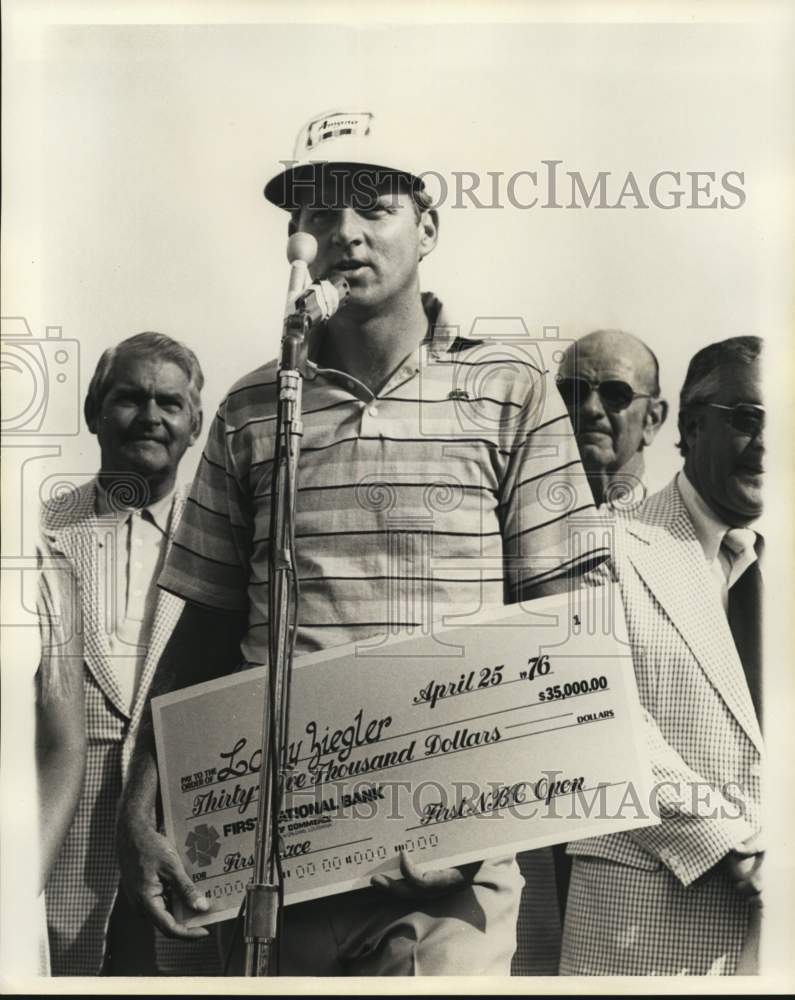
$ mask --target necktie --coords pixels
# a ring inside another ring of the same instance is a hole
[[[762,677],[762,629],[761,625],[762,601],[762,581],[760,563],[764,540],[749,529],[729,529],[724,537],[722,544],[731,553],[733,561],[750,556],[754,559],[728,589],[728,620],[738,654],[743,667],[751,696],[760,724],[762,719],[761,681]]]

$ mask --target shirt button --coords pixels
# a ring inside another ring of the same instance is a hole
[[[135,589],[133,593],[134,593],[134,596],[139,597],[143,594],[141,589]]]
[[[138,570],[142,569],[142,563],[137,561],[134,563],[134,567],[137,571]]]
[[[374,404],[369,406],[368,411],[367,411],[369,415],[374,417],[378,415],[378,407]]]
[[[138,537],[135,541],[136,548],[137,547],[142,547],[143,545],[143,540],[139,538]]]

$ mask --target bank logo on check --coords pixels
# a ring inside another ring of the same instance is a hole
[[[185,839],[186,855],[195,867],[205,867],[211,864],[218,854],[220,849],[220,838],[217,830],[212,825],[200,824],[190,831]]]

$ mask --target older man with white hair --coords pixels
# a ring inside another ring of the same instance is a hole
[[[141,974],[211,972],[217,967],[211,949],[181,946],[153,934],[144,922],[121,906],[111,921],[119,881],[114,846],[115,818],[135,736],[157,660],[181,611],[182,601],[157,589],[156,582],[186,501],[176,484],[177,471],[186,449],[196,441],[202,427],[201,391],[204,379],[198,360],[189,348],[161,333],[147,332],[132,336],[103,352],[91,380],[84,406],[87,427],[98,439],[101,469],[95,478],[44,505],[42,531],[48,543],[73,571],[82,628],[82,662],[77,681],[62,649],[46,649],[39,675],[38,739],[42,806],[42,848],[53,975]]]

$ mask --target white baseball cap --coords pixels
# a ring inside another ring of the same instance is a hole
[[[396,175],[406,178],[416,190],[425,187],[415,164],[409,163],[404,144],[398,141],[394,125],[370,112],[351,112],[336,110],[313,116],[299,131],[295,144],[292,163],[286,169],[269,180],[264,189],[265,197],[275,205],[290,210],[298,207],[295,196],[296,182],[311,183],[322,165],[335,164],[361,168],[382,175]]]

